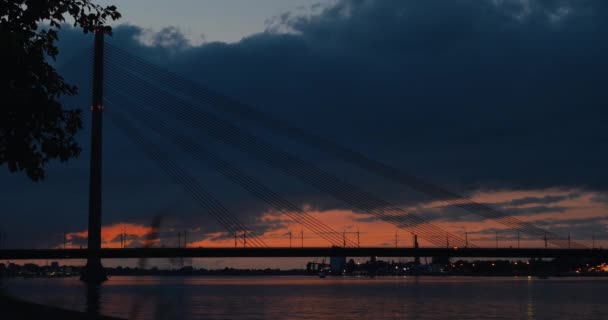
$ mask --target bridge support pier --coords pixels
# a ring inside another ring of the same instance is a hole
[[[414,249],[419,249],[419,247],[418,238],[416,234],[414,234]],[[419,255],[415,255],[414,258],[414,262],[416,265],[420,265],[420,257]]]
[[[101,263],[100,259],[88,259],[86,265],[82,271],[80,279],[84,282],[90,285],[96,285],[100,284],[104,282],[108,279],[104,268]]]
[[[87,263],[81,275],[81,280],[89,284],[99,284],[107,280],[106,274],[100,260],[101,238],[102,188],[102,122],[103,106],[104,34],[104,30],[96,30],[95,34],[94,57],[93,80],[93,93],[91,111],[92,115],[91,144],[89,199],[88,230],[88,252]]]

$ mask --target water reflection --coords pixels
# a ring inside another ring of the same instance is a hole
[[[424,312],[425,295],[421,287],[421,283],[420,278],[417,276],[413,278],[411,285],[410,284],[409,288],[412,292],[413,301],[404,301],[401,308],[399,317],[394,318],[413,319],[421,319],[421,313]],[[403,289],[408,289],[407,287]]]
[[[530,320],[535,320],[535,311],[533,293],[533,281],[531,277],[528,277],[527,282],[527,319]]]
[[[114,277],[101,286],[88,289],[77,279],[7,279],[6,287],[11,293],[27,300],[127,319],[296,319],[421,319],[608,319],[608,306],[604,303],[603,294],[608,291],[608,281],[599,279],[554,279],[529,281],[525,278],[476,278],[459,277],[357,278],[275,277]],[[82,294],[87,289],[88,302]]]
[[[101,290],[100,285],[87,284],[85,285],[86,293],[86,311],[88,315],[93,316],[100,316],[100,300]]]

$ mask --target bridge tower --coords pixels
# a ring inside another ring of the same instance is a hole
[[[91,139],[90,175],[89,186],[89,202],[88,225],[88,252],[87,263],[81,275],[81,280],[90,284],[99,284],[107,280],[105,272],[100,260],[101,238],[102,184],[102,120],[103,106],[104,50],[104,30],[96,30],[94,34],[95,38],[94,47],[93,82],[93,92],[91,110],[92,116]]]

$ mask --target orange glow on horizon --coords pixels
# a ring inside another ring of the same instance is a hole
[[[120,248],[120,235],[124,232],[127,236],[125,240],[125,247],[131,245],[134,241],[133,239],[129,239],[129,237],[135,236],[143,242],[146,235],[149,235],[153,230],[151,227],[147,226],[129,223],[117,223],[107,226],[102,226],[101,237],[103,248]],[[78,247],[72,243],[75,238],[82,238],[86,239],[88,235],[88,231],[86,231],[67,233],[67,248],[76,248]],[[157,240],[153,240],[153,242],[157,242]]]
[[[608,225],[608,218],[605,214],[606,204],[592,201],[596,193],[586,193],[576,190],[547,189],[543,190],[478,192],[471,197],[476,201],[483,203],[508,203],[512,200],[530,197],[542,198],[549,195],[554,196],[572,194],[581,194],[543,205],[549,209],[564,207],[568,209],[532,214],[517,215],[518,220],[532,222],[550,222],[552,226],[568,226],[568,220],[589,218],[598,219],[604,226]],[[413,247],[413,236],[410,231],[398,228],[369,214],[342,209],[319,211],[310,206],[304,206],[306,213],[334,229],[340,240],[344,237],[353,244],[359,242],[362,247],[371,246],[394,247],[396,242],[399,247]],[[449,221],[440,219],[431,223],[463,239],[466,231],[470,245],[481,247],[496,247],[496,238],[492,230],[499,230],[498,247],[517,247],[517,232],[492,220],[464,221]],[[275,211],[268,211],[257,218],[260,225],[278,225],[277,229],[268,229],[260,238],[270,247],[289,247],[290,243],[289,232],[291,232],[291,247],[302,247],[301,231],[304,232],[304,247],[326,247],[332,245],[321,237],[282,214]],[[146,236],[152,232],[152,227],[131,223],[117,223],[102,227],[102,248],[120,248],[120,232],[126,232],[128,236],[125,245],[129,246],[144,242]],[[223,232],[203,233],[198,225],[188,228],[188,247],[235,247],[234,237]],[[414,208],[419,216],[424,217],[425,210],[436,210],[446,206],[445,202],[433,201],[418,205]],[[520,247],[544,247],[543,239],[529,239],[522,233],[519,241]],[[86,238],[87,231],[67,233],[68,248],[75,248],[74,242],[76,238]],[[153,240],[156,245],[177,246],[177,233],[169,238]],[[418,241],[422,247],[435,247],[420,234]],[[523,204],[519,205],[507,205],[508,208],[520,209],[532,207],[538,204]],[[600,236],[596,241],[596,247],[605,246],[607,241]],[[591,239],[578,239],[574,235],[573,240],[591,246]],[[237,246],[243,246],[241,233],[237,240]],[[411,212],[410,208],[404,208],[405,212]],[[248,246],[253,245],[249,239]]]

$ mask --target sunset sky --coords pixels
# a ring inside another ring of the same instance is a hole
[[[100,3],[116,4],[123,16],[108,43],[275,116],[301,128],[506,213],[589,246],[608,246],[608,193],[606,105],[608,2],[601,0],[566,1],[514,0],[421,1],[417,0],[335,0],[193,1],[105,0]],[[188,246],[234,246],[234,241],[196,202],[117,130],[110,120],[104,120],[103,247],[119,247],[121,232],[127,233],[127,246],[142,246],[154,217],[161,216],[161,225],[155,245],[176,246],[178,232],[188,231]],[[84,129],[79,136],[84,151],[78,159],[63,164],[51,163],[45,181],[36,183],[0,168],[2,210],[0,230],[6,237],[6,247],[49,248],[63,246],[63,233],[68,233],[68,247],[86,246],[90,118],[85,110]],[[367,172],[274,133],[238,120],[226,118],[267,141],[406,211],[423,218],[479,246],[495,246],[497,233],[500,246],[517,246],[517,233],[498,223],[481,218]],[[199,142],[356,243],[357,233],[364,246],[412,246],[411,234],[280,172],[239,151],[188,131]],[[180,149],[159,139],[168,155],[190,173],[236,216],[260,234],[270,246],[289,246],[289,231],[298,247],[302,228],[305,246],[328,246],[327,242],[247,193],[204,164],[187,157]],[[92,37],[66,26],[61,32],[59,68],[68,80],[80,87],[80,96],[66,99],[66,107],[87,110],[90,99],[90,73],[83,50],[92,46]],[[300,267],[305,259],[249,261],[196,261],[206,267],[237,265]],[[543,241],[522,236],[521,246],[543,246]],[[421,246],[432,245],[421,238]]]

